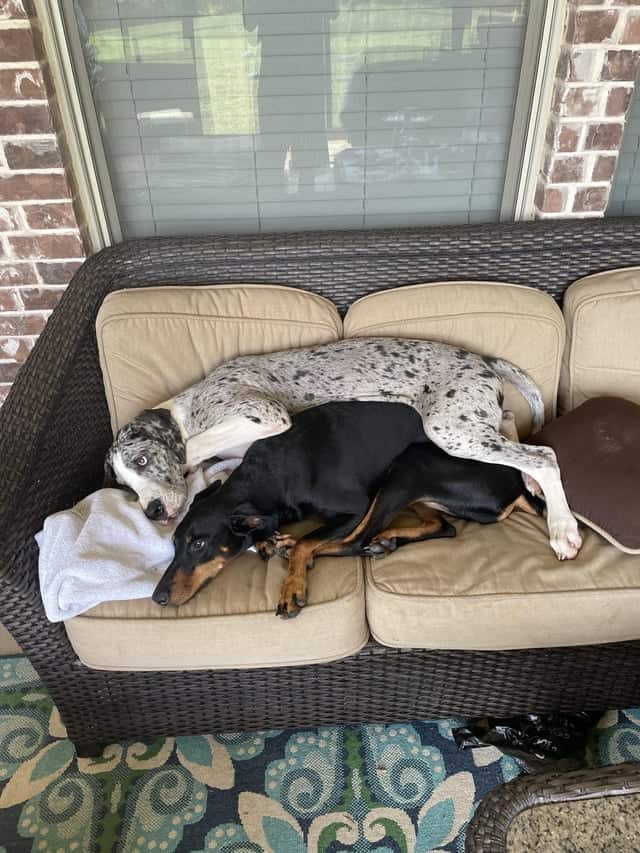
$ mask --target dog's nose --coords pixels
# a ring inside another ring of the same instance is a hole
[[[164,515],[164,509],[160,499],[154,499],[148,503],[144,511],[147,517],[152,520],[157,520],[161,519]]]
[[[162,606],[167,606],[169,602],[169,593],[164,590],[160,590],[156,589],[152,596],[152,600],[156,603]]]

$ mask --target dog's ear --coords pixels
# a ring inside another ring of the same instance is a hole
[[[222,479],[217,479],[211,483],[203,490],[197,493],[193,498],[192,505],[196,505],[202,500],[208,497],[213,494],[219,490],[222,484]]]
[[[110,447],[105,458],[104,469],[103,488],[119,488],[120,486],[116,478],[113,466],[113,447]]]

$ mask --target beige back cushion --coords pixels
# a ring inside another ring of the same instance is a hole
[[[342,323],[336,308],[328,299],[300,290],[281,286],[239,284],[195,287],[154,287],[116,291],[104,300],[97,317],[96,330],[105,389],[114,432],[142,410],[165,401],[203,377],[219,364],[239,355],[261,353],[331,342],[341,338]]]
[[[578,280],[567,289],[564,299],[564,312],[567,330],[567,343],[564,356],[559,396],[561,411],[571,410],[590,398],[598,396],[620,396],[640,404],[640,266],[595,274]]]
[[[550,296],[532,288],[495,282],[459,282],[423,284],[395,289],[366,296],[353,304],[344,320],[345,336],[393,336],[412,337],[452,343],[482,354],[507,358],[530,373],[541,389],[548,419],[555,414],[556,398],[564,339],[564,323],[561,311]],[[528,404],[511,386],[505,386],[505,406],[515,412],[519,430],[523,436],[529,433],[530,415]]]

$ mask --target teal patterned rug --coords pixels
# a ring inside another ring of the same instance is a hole
[[[229,853],[339,853],[346,850],[361,853],[423,853],[434,850],[463,852],[465,829],[480,800],[491,788],[519,774],[518,763],[493,748],[458,751],[450,732],[461,720],[418,721],[411,723],[161,738],[152,743],[112,744],[99,759],[78,759],[52,701],[25,657],[0,659],[0,851],[34,853],[178,851]],[[611,763],[640,758],[640,711],[607,712],[591,739],[588,758],[591,763]]]

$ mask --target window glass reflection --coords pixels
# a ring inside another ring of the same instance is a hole
[[[355,227],[497,220],[501,201],[527,18],[527,0],[484,2],[467,0],[167,0],[76,0],[76,15],[124,235]]]

